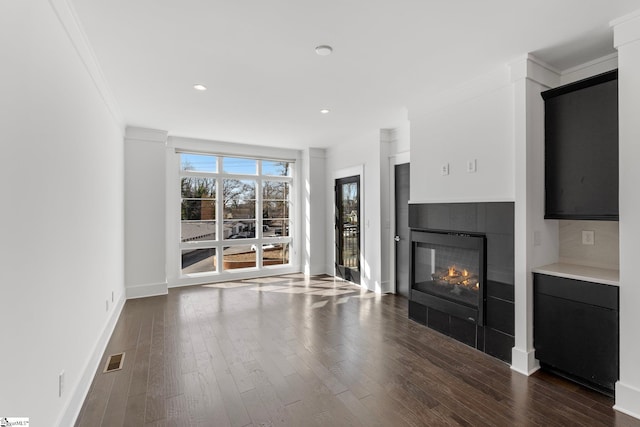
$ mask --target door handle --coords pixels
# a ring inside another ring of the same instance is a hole
[[[397,234],[394,238],[395,243],[396,242],[399,242],[401,240],[399,236]]]

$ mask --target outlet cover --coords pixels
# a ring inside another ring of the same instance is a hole
[[[477,170],[477,159],[467,160],[467,172],[470,173],[475,173]]]
[[[445,163],[441,165],[441,169],[440,171],[442,176],[450,175],[449,174],[449,164],[447,163]]]
[[[582,231],[582,244],[585,245],[593,245],[595,244],[594,231]]]

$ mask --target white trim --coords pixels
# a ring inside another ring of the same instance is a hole
[[[334,188],[333,193],[333,210],[335,210],[335,180],[355,176],[359,176],[359,195],[360,217],[358,220],[360,224],[360,282],[359,286],[375,292],[375,283],[370,287],[363,272],[363,267],[365,264],[365,237],[367,226],[367,219],[365,209],[365,179],[364,174],[365,164],[357,165],[333,171],[331,184]],[[335,276],[335,250],[333,252],[333,267],[328,271],[331,271],[330,275]],[[332,246],[335,248],[335,233],[333,233]],[[334,219],[333,224],[333,228],[335,231],[335,215],[331,214]]]
[[[560,71],[538,59],[530,54],[527,54],[518,59],[513,61],[508,64],[510,72],[511,84],[523,79],[529,79],[549,88],[557,87],[560,83]]]
[[[129,299],[143,298],[148,297],[162,295],[166,295],[168,292],[168,286],[166,281],[161,283],[144,284],[138,285],[128,286],[126,289],[126,298]]]
[[[512,350],[512,359],[511,370],[529,376],[541,368],[538,361],[535,357],[535,350],[530,350],[526,352],[521,351],[519,348],[513,347]]]
[[[113,95],[100,68],[99,63],[75,11],[71,3],[67,0],[49,0],[49,3],[58,19],[65,31],[79,58],[90,76],[97,90],[107,109],[115,122],[119,127],[124,128],[124,119]]]
[[[107,321],[99,337],[94,346],[90,356],[83,368],[78,382],[73,386],[71,397],[68,402],[55,425],[60,426],[72,426],[76,422],[89,391],[96,371],[99,365],[121,313],[125,303],[125,299],[122,295],[118,300]]]
[[[617,61],[618,53],[614,51],[614,53],[609,54],[600,58],[595,59],[582,64],[572,67],[561,72],[561,76],[564,77],[571,74],[593,67],[600,64],[606,63],[610,61]]]
[[[614,47],[617,49],[627,44],[640,40],[640,25],[637,24],[640,22],[640,10],[636,10],[636,11],[623,17],[611,22],[610,26],[614,28]]]
[[[635,418],[640,419],[640,389],[622,383],[622,381],[617,381],[615,385],[615,404],[613,409]]]
[[[168,132],[164,130],[152,129],[148,128],[132,127],[127,126],[125,130],[125,139],[128,141],[133,141],[156,142],[165,144],[167,142]]]
[[[178,152],[185,151],[189,152],[231,157],[233,156],[255,158],[263,160],[281,160],[300,161],[302,158],[301,150],[288,149],[273,147],[221,141],[211,140],[206,140],[173,136],[169,136],[167,142],[168,146],[175,149]]]
[[[640,18],[640,9],[637,9],[637,10],[610,21],[609,25],[612,27],[625,23],[636,18]]]
[[[389,238],[388,243],[390,248],[392,248],[389,252],[389,289],[388,287],[390,293],[397,294],[396,267],[396,250],[397,244],[395,241],[395,236],[397,235],[396,224],[396,209],[395,186],[395,167],[397,163],[398,157],[392,155],[388,157],[389,169]]]
[[[186,138],[170,137],[167,145],[166,158],[166,197],[167,203],[166,238],[167,279],[168,287],[177,287],[280,274],[287,274],[300,271],[300,248],[301,220],[302,214],[299,202],[303,180],[301,173],[301,150],[273,150],[261,146],[260,150],[254,151],[257,147],[241,144],[221,143],[214,141],[191,140]],[[256,181],[256,209],[259,208],[262,197],[262,182],[267,181],[277,181],[290,183],[289,236],[275,237],[261,237],[263,220],[260,212],[256,211],[255,221],[257,237],[248,239],[224,239],[224,221],[220,197],[216,196],[216,230],[217,240],[197,242],[180,242],[180,193],[178,183],[182,175],[207,177],[216,179],[216,189],[222,189],[223,179],[227,178]],[[214,248],[219,255],[227,246],[241,246],[254,244],[258,246],[256,267],[244,268],[239,271],[233,270],[223,270],[223,260],[221,256],[216,257],[217,264],[215,271],[183,275],[181,271],[180,259],[182,249]],[[213,155],[217,157],[217,173],[180,171],[180,152]],[[262,244],[285,243],[289,245],[289,264],[266,266],[261,265]],[[254,175],[231,174],[222,172],[222,161],[223,157],[243,157],[257,160],[258,167]],[[260,175],[260,161],[273,161],[287,161],[294,164],[291,176]],[[223,147],[234,148],[229,152],[221,152]],[[298,157],[291,158],[292,154]]]
[[[404,151],[406,152],[402,152],[391,155],[390,158],[394,160],[394,165],[404,164],[406,163],[410,163],[410,151]]]

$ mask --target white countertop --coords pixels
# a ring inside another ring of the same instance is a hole
[[[572,264],[560,263],[556,263],[539,267],[532,269],[533,272],[566,278],[617,286],[619,286],[619,271],[617,270],[590,267]]]

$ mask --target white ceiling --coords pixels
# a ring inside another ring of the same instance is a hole
[[[407,110],[432,96],[530,52],[562,70],[614,52],[609,21],[640,8],[640,0],[398,0],[71,0],[128,125],[168,130],[173,135],[294,148],[333,146],[377,129],[395,127],[406,118]],[[321,44],[333,45],[334,54],[324,57],[316,55],[313,48]],[[199,82],[210,90],[198,93],[192,86]],[[321,108],[331,109],[330,115],[319,114]]]

